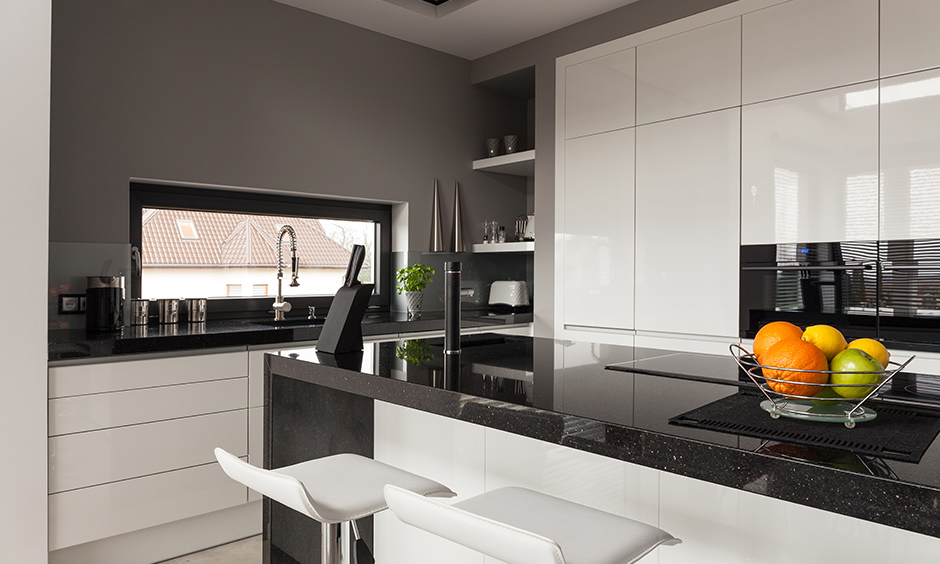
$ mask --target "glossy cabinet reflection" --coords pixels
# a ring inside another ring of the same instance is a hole
[[[622,51],[570,66],[565,69],[565,139],[629,127],[635,124],[635,84],[636,52],[635,48]]]
[[[631,329],[633,324],[634,264],[634,155],[635,129],[627,129],[565,141],[565,173],[563,241],[564,265],[564,324],[588,327]]]
[[[794,0],[786,3],[743,15],[742,97],[744,104],[875,79],[878,77],[878,0]]]
[[[877,81],[854,86],[824,91],[743,107],[742,114],[741,244],[875,240],[878,235],[878,101]]]
[[[460,499],[484,493],[484,428],[457,420],[376,401],[374,416],[374,459],[418,474],[445,484],[458,494]],[[483,555],[401,522],[391,512],[385,511],[374,516],[374,553],[376,561],[388,564],[408,564],[416,562],[445,562],[457,564],[484,564]]]
[[[906,72],[923,70],[940,66],[940,4],[935,0],[881,0],[881,13],[880,22],[881,76],[890,76]]]
[[[740,105],[741,69],[741,18],[734,18],[639,46],[637,50],[637,123],[641,124]]]
[[[738,251],[739,147],[740,110],[736,108],[637,127],[635,328],[639,330],[734,337],[737,333],[737,313],[739,269]]]
[[[660,526],[683,540],[682,544],[660,551],[660,564],[751,564],[757,562],[768,564],[830,564],[834,562],[930,562],[936,560],[938,539],[792,503],[783,502],[759,494],[774,486],[759,475],[741,491],[663,472],[660,476]],[[790,550],[780,539],[798,539],[799,548]]]
[[[940,238],[940,145],[940,69],[888,79],[881,81],[881,240]]]

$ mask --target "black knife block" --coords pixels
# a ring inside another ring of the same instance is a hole
[[[361,323],[374,288],[374,284],[357,284],[352,286],[343,286],[337,292],[333,300],[316,346],[319,352],[334,354],[341,354],[362,351],[363,345]]]

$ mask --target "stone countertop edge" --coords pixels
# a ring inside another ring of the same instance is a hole
[[[908,483],[896,479],[871,476],[768,455],[566,414],[487,399],[465,394],[269,354],[265,356],[265,370],[277,375],[491,428],[703,481],[926,535],[940,538],[940,489]]]
[[[238,346],[289,345],[293,343],[317,341],[323,324],[276,327],[249,320],[231,320],[227,321],[211,321],[193,326],[185,324],[134,326],[124,327],[121,331],[97,334],[79,330],[49,330],[48,361],[58,363],[73,360],[103,359],[124,355],[197,350]],[[418,320],[368,319],[362,323],[363,337],[370,337],[444,330],[443,316],[430,315]],[[466,312],[460,323],[463,329],[523,325],[534,321],[531,313],[492,316],[484,313],[476,315]]]

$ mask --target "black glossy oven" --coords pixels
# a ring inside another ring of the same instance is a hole
[[[847,338],[872,337],[899,344],[910,343],[940,345],[940,240],[909,240],[899,241],[832,242],[741,246],[739,329],[742,338],[753,338],[759,328],[770,321],[786,319],[802,327],[817,324],[827,324],[840,328]]]
[[[777,320],[790,321],[802,327],[817,324],[828,324],[839,328],[848,337],[877,336],[878,269],[878,242],[853,242],[809,243],[741,246],[740,299],[740,335],[745,338],[753,338],[759,328],[769,322]]]
[[[884,241],[879,244],[879,261],[880,281],[878,311],[879,325],[879,336],[886,341],[918,343],[929,343],[940,346],[940,239],[920,240]]]

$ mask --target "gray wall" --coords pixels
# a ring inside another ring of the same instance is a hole
[[[472,172],[471,161],[484,156],[484,138],[525,130],[525,102],[495,94],[470,85],[470,62],[268,0],[53,0],[50,240],[62,242],[122,243],[128,240],[128,179],[134,177],[410,203],[408,250],[427,250],[430,224],[430,200],[434,176],[441,180],[443,220],[452,221],[454,181],[460,181],[464,221],[473,239],[483,236],[475,226],[484,219],[496,219],[506,225],[526,208],[525,181],[518,178]]]
[[[0,375],[0,464],[3,478],[0,482],[0,561],[43,564],[47,561],[47,332],[42,306],[47,292],[43,284],[35,283],[45,279],[48,262],[46,244],[49,168],[49,77],[51,25],[49,0],[4,0],[0,6],[0,189],[0,263],[6,265],[6,274],[0,282],[0,291],[6,298],[0,324],[0,354],[4,365]]]
[[[473,61],[471,69],[473,83],[477,84],[525,68],[535,66],[535,136],[536,160],[534,185],[537,239],[534,282],[535,335],[540,336],[552,336],[554,321],[554,247],[543,243],[554,241],[555,115],[555,58],[730,3],[735,0],[641,0],[634,3]]]

